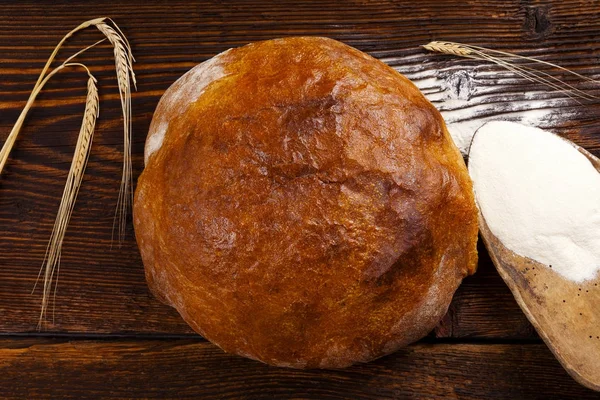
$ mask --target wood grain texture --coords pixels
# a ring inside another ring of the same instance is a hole
[[[538,90],[542,98],[560,96],[513,78],[496,79],[483,74],[490,67],[425,52],[417,46],[433,39],[456,40],[544,57],[584,73],[596,73],[597,40],[599,7],[590,6],[590,2],[483,2],[467,5],[454,1],[413,3],[396,1],[347,2],[311,2],[267,4],[259,1],[235,2],[223,5],[218,2],[193,3],[145,1],[119,5],[97,4],[93,10],[84,4],[58,2],[50,10],[36,2],[0,5],[0,49],[3,53],[0,68],[0,140],[5,139],[53,46],[60,40],[62,34],[85,19],[110,14],[126,32],[136,53],[139,90],[133,95],[134,123],[134,165],[136,177],[142,169],[142,146],[153,111],[162,92],[188,68],[228,48],[263,39],[292,35],[324,35],[339,39],[379,57],[414,79],[434,78],[434,85],[425,91],[440,100],[435,105],[446,107],[444,99],[452,80],[447,79],[457,68],[473,72],[477,92],[458,107],[477,108],[485,117],[506,115],[506,104],[527,103],[522,94],[525,89]],[[150,297],[145,286],[142,267],[130,225],[124,246],[110,250],[112,225],[121,167],[121,118],[109,45],[102,45],[82,57],[100,79],[101,111],[90,161],[64,247],[54,322],[47,329],[57,332],[152,333],[192,333],[174,312]],[[50,82],[28,118],[0,182],[0,266],[0,315],[7,315],[0,325],[1,333],[34,331],[40,293],[30,295],[50,232],[75,143],[85,93],[82,76],[69,72]],[[525,338],[536,337],[483,252],[479,274],[466,280],[441,327],[437,336]],[[594,106],[579,107],[567,106],[578,120],[554,121],[554,126],[594,153],[600,149],[598,108]],[[68,54],[100,37],[92,28],[73,39],[61,54]]]
[[[2,339],[0,343],[0,384],[3,399],[37,398],[83,399],[88,398],[146,398],[175,399],[195,398],[212,399],[400,399],[404,398],[433,399],[485,399],[494,398],[587,399],[597,398],[597,394],[580,386],[571,379],[542,344],[507,345],[449,344],[417,344],[376,361],[342,370],[295,370],[270,367],[257,362],[226,354],[210,343],[190,340],[100,341],[71,341],[59,339]]]
[[[535,334],[481,245],[479,273],[463,281],[444,320],[427,341],[452,340],[452,344],[418,345],[373,364],[337,373],[304,373],[275,370],[223,354],[205,342],[149,341],[137,346],[135,341],[64,342],[33,339],[41,297],[39,291],[31,295],[50,233],[75,145],[85,97],[85,76],[66,72],[50,82],[30,113],[0,180],[0,335],[19,335],[25,338],[5,339],[0,350],[1,388],[10,387],[13,396],[55,391],[61,398],[71,386],[75,397],[94,397],[94,392],[84,392],[85,386],[107,396],[114,381],[114,397],[127,397],[126,386],[138,397],[169,397],[175,382],[183,395],[266,397],[262,392],[285,397],[335,397],[338,389],[357,398],[414,397],[501,398],[540,397],[582,398],[590,393],[570,381]],[[50,53],[63,34],[86,19],[107,15],[115,19],[131,42],[137,61],[138,91],[133,94],[134,177],[141,173],[143,144],[155,106],[165,89],[191,67],[226,49],[259,40],[285,36],[320,35],[338,39],[378,57],[413,79],[449,118],[502,118],[520,111],[545,112],[544,127],[553,129],[599,156],[600,152],[600,112],[598,104],[578,105],[561,101],[562,96],[501,72],[497,68],[424,51],[417,46],[433,40],[451,40],[537,56],[591,76],[599,77],[600,33],[600,2],[579,0],[438,1],[365,0],[236,1],[133,1],[120,3],[56,1],[51,6],[41,1],[0,2],[0,142],[5,140]],[[65,241],[53,320],[46,329],[49,334],[95,337],[163,337],[171,335],[196,337],[175,312],[151,297],[144,282],[143,269],[130,223],[124,245],[111,247],[111,231],[121,173],[122,121],[111,50],[105,43],[81,57],[99,80],[100,113],[89,164]],[[60,54],[64,57],[102,37],[93,28],[72,39]],[[41,378],[19,381],[15,371],[26,371]],[[248,365],[251,372],[246,387],[239,384]],[[189,374],[180,365],[192,365]],[[121,372],[112,378],[111,369]],[[149,385],[144,392],[138,385]],[[511,344],[523,340],[530,344]]]

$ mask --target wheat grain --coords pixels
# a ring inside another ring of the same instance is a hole
[[[136,87],[136,82],[132,64],[134,60],[129,43],[114,21],[110,20],[116,29],[102,21],[96,24],[96,27],[106,36],[113,46],[114,50],[115,66],[123,116],[124,144],[124,159],[121,185],[115,213],[115,221],[113,225],[113,231],[118,220],[118,233],[119,243],[121,243],[125,235],[126,219],[128,211],[133,200],[133,192],[131,152],[132,130],[131,97],[131,81]]]
[[[532,62],[538,65],[548,67],[555,68],[584,80],[600,84],[600,82],[555,64],[546,61],[496,50],[489,49],[482,47],[453,42],[439,41],[434,41],[422,46],[426,50],[473,59],[487,61],[494,63],[530,81],[540,83],[565,94],[579,103],[578,98],[588,100],[598,99],[598,97],[581,90],[570,84],[552,75],[547,72],[526,66],[518,65],[516,61]]]
[[[44,260],[44,278],[41,310],[38,324],[38,328],[42,328],[50,297],[55,270],[58,276],[63,241],[81,184],[89,156],[97,117],[99,112],[99,97],[95,79],[83,64],[75,63],[68,63],[63,66],[81,66],[88,71],[87,96],[84,114],[73,158],[64,189],[61,201]]]

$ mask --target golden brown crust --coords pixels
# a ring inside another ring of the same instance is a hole
[[[138,182],[134,210],[136,234],[152,292],[176,309],[194,329],[227,351],[275,365],[303,368],[342,367],[383,356],[427,334],[443,316],[461,279],[476,269],[477,220],[470,179],[461,157],[448,134],[441,116],[411,82],[383,63],[341,43],[325,38],[292,38],[259,42],[230,51],[193,70],[165,93],[154,116],[146,149],[147,165]]]

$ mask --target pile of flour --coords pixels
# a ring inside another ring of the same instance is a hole
[[[549,132],[517,123],[504,121],[487,122],[480,128],[473,139],[469,155],[469,172],[473,180],[477,203],[492,233],[508,248],[521,256],[525,256],[547,265],[567,279],[578,282],[594,278],[600,269],[600,174],[587,159],[572,144]]]

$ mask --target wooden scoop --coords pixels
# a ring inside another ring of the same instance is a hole
[[[566,279],[557,273],[549,266],[519,255],[506,248],[490,230],[481,211],[479,217],[480,231],[491,258],[501,276],[507,284],[524,313],[555,356],[571,376],[581,384],[593,390],[600,391],[600,276],[579,284]],[[570,142],[588,159],[600,173],[600,160],[582,148]]]

